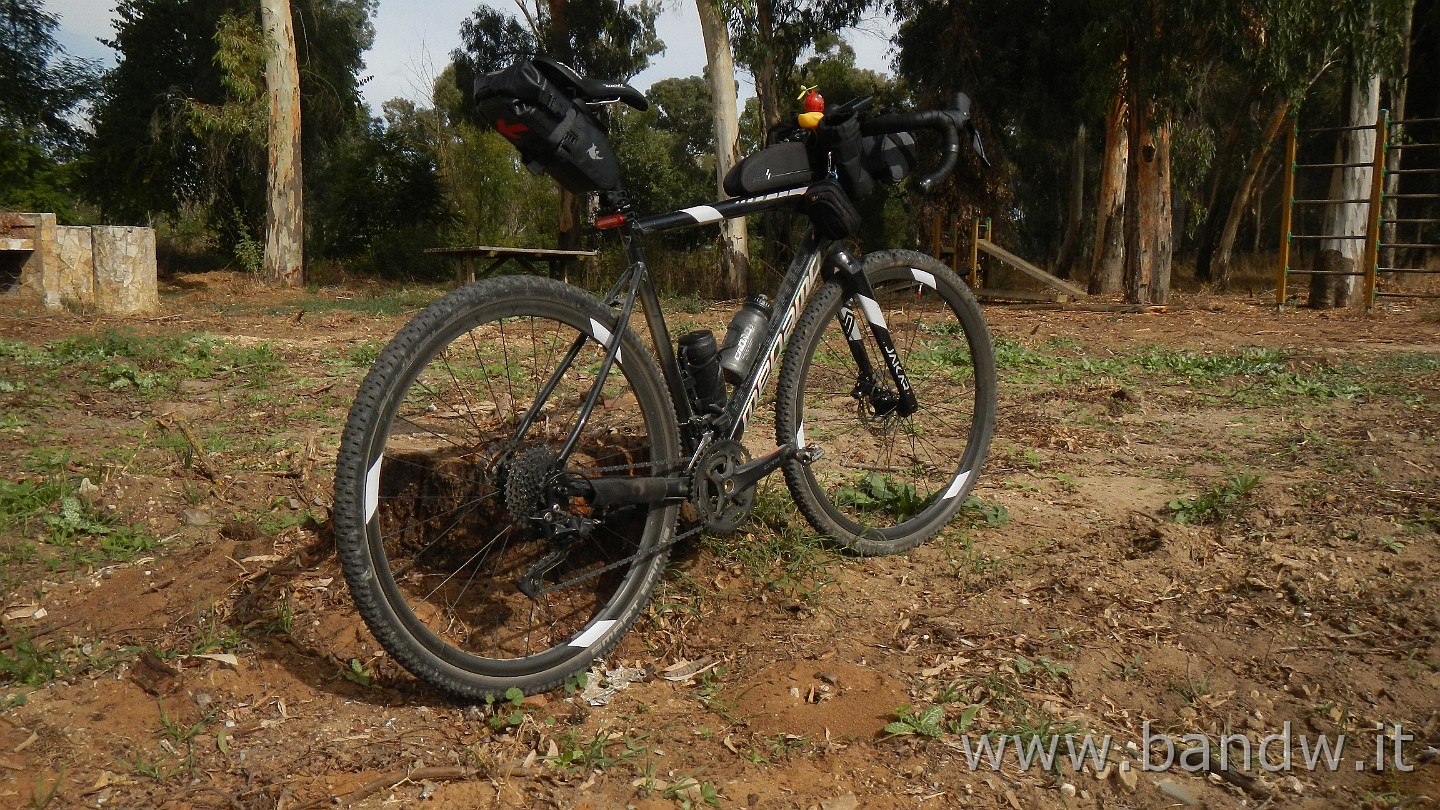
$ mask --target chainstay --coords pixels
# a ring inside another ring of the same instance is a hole
[[[699,534],[703,529],[704,525],[697,525],[692,528],[676,535],[669,540],[654,547],[608,564],[574,578],[558,583],[535,594],[534,598],[538,598],[592,579],[610,571],[625,565],[651,558],[673,547],[682,541]]]

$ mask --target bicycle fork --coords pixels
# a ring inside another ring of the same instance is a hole
[[[830,261],[841,273],[850,298],[858,303],[870,327],[897,393],[887,390],[878,382],[859,323],[848,304],[842,306],[837,316],[858,369],[857,382],[850,395],[855,399],[869,401],[877,416],[886,416],[897,412],[902,417],[908,417],[918,411],[918,403],[900,359],[872,286],[863,271],[863,264],[842,248],[832,251]]]

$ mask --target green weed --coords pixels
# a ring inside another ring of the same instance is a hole
[[[945,730],[942,725],[945,715],[945,707],[941,705],[934,705],[917,714],[910,705],[904,705],[896,708],[897,719],[886,725],[883,730],[887,734],[893,736],[913,735],[931,738],[943,737]]]
[[[12,642],[7,650],[0,650],[0,682],[10,684],[17,683],[29,686],[41,686],[71,672],[64,655],[38,645],[31,639],[22,637]]]
[[[899,522],[907,520],[925,510],[935,497],[921,498],[913,485],[897,481],[890,476],[872,472],[864,473],[853,485],[843,485],[834,492],[836,505],[849,505],[862,512],[882,512]]]
[[[1190,499],[1174,499],[1168,505],[1175,522],[1185,524],[1219,524],[1248,508],[1249,502],[1247,496],[1260,482],[1260,477],[1247,471],[1232,476],[1210,489]]]
[[[346,667],[342,669],[342,674],[345,679],[360,686],[369,688],[375,685],[375,672],[358,659],[352,658]]]

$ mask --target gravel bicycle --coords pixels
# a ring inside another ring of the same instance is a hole
[[[846,189],[838,180],[854,144],[823,150],[801,143],[807,164],[779,182],[777,168],[803,154],[787,141],[764,150],[738,167],[779,188],[653,216],[638,216],[618,180],[601,189],[597,226],[617,232],[630,264],[604,298],[546,277],[508,276],[479,281],[450,292],[420,312],[386,346],[359,388],[342,436],[335,483],[334,525],[342,568],[360,613],[385,650],[419,678],[463,698],[552,690],[611,650],[642,613],[676,544],[701,532],[732,533],[747,520],[761,479],[778,470],[805,520],[835,543],[863,556],[908,551],[939,532],[959,511],[987,453],[995,418],[995,365],[989,329],[971,292],[944,263],[910,250],[882,250],[859,258],[846,244],[855,221]],[[769,308],[763,300],[748,300],[721,345],[704,329],[672,340],[641,244],[646,235],[787,207],[812,220]],[[931,128],[945,140],[941,163],[917,181],[926,190],[954,171],[961,133],[969,129],[968,100],[958,95],[948,109],[861,116],[854,108],[833,112],[856,138],[895,147],[894,134]],[[540,57],[540,76],[581,111],[618,100],[641,107],[644,96],[625,85],[588,79]],[[776,369],[773,449],[754,458],[743,440]]]

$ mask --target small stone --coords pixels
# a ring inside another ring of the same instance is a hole
[[[1060,790],[1061,793],[1068,798],[1074,798],[1077,793],[1077,789],[1075,785],[1067,782],[1061,785]]]
[[[838,674],[834,672],[825,671],[817,673],[815,677],[828,684],[834,685],[838,683]]]
[[[1138,784],[1139,780],[1138,773],[1128,762],[1122,762],[1113,772],[1116,782],[1120,784],[1125,790],[1131,793],[1135,793],[1138,789]]]
[[[860,805],[859,798],[852,793],[847,793],[843,795],[835,798],[822,800],[820,805],[823,810],[856,810]]]
[[[203,526],[211,523],[211,518],[208,512],[198,509],[186,509],[181,512],[181,520],[185,525],[194,526]]]
[[[1162,794],[1187,806],[1197,806],[1201,803],[1198,795],[1188,787],[1172,779],[1166,778],[1157,783],[1157,788]]]
[[[81,479],[76,491],[79,496],[90,500],[100,491],[100,487],[96,485],[87,477]]]
[[[288,507],[293,510],[297,510],[301,508],[302,504],[298,499],[292,497],[287,500]]]
[[[1294,776],[1290,776],[1286,782],[1286,784],[1290,791],[1298,795],[1303,794],[1304,790],[1304,785],[1299,779]]]
[[[788,690],[791,697],[798,699],[802,696],[799,688],[792,686]]]

